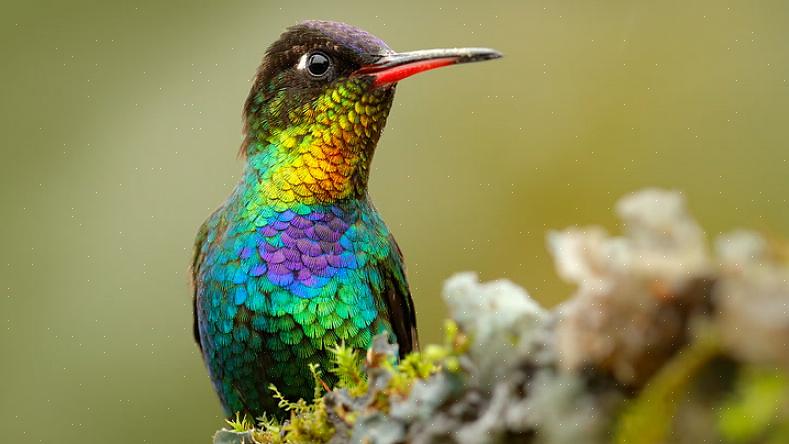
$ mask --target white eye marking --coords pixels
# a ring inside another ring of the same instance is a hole
[[[297,65],[297,69],[302,70],[306,68],[307,61],[309,57],[309,54],[305,54],[301,56]]]

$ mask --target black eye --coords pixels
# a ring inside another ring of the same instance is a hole
[[[306,67],[310,74],[315,77],[322,77],[328,73],[331,65],[331,61],[327,55],[318,51],[307,56]]]

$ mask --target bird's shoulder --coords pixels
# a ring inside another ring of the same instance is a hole
[[[405,267],[402,252],[393,235],[389,234],[387,239],[390,246],[388,255],[379,265],[384,282],[382,294],[382,299],[386,305],[390,323],[397,338],[401,356],[419,348],[414,304],[407,280]]]

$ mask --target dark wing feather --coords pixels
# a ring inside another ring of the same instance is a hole
[[[418,348],[418,337],[416,327],[416,319],[414,305],[405,275],[404,265],[402,253],[394,238],[390,235],[389,239],[391,250],[388,260],[383,262],[381,273],[385,283],[384,293],[383,297],[386,304],[390,322],[398,341],[400,355],[402,356]]]
[[[205,257],[205,250],[204,245],[209,231],[207,220],[200,228],[197,235],[194,247],[192,262],[190,266],[190,275],[193,297],[193,334],[196,341],[202,351],[202,346],[199,331],[197,303],[197,297],[198,285],[197,278],[199,274],[200,267]]]

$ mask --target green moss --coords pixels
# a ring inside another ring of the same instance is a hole
[[[330,370],[338,379],[337,388],[346,389],[353,395],[360,396],[367,391],[367,383],[366,376],[364,372],[364,361],[360,356],[359,351],[351,347],[346,346],[343,342],[329,349],[332,355],[332,367]]]
[[[255,428],[255,422],[245,414],[242,418],[238,412],[237,412],[234,419],[225,419],[226,423],[230,426],[230,430],[240,433],[252,430]]]
[[[321,396],[320,374],[316,365],[310,367],[316,380],[315,392],[316,396],[310,403],[302,399],[295,401],[287,400],[274,385],[269,387],[273,393],[274,398],[278,400],[279,407],[290,413],[289,420],[282,425],[275,419],[264,417],[258,419],[258,427],[252,434],[253,438],[260,443],[288,444],[325,443],[334,435],[334,429],[328,421],[325,404]]]

